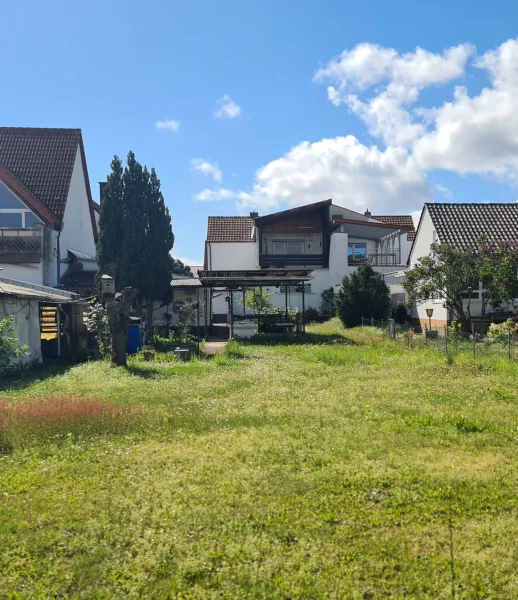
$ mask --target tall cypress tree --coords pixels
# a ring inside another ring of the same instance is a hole
[[[121,242],[121,233],[125,228],[125,213],[124,196],[123,169],[121,160],[116,155],[111,164],[111,172],[104,187],[103,198],[101,198],[101,206],[99,222],[99,237],[97,249],[98,277],[106,272],[107,266],[112,264],[116,265],[120,264],[123,253]]]
[[[170,213],[166,205],[161,191],[160,182],[154,169],[150,172],[137,161],[133,152],[129,152],[126,166],[123,171],[121,162],[116,156],[112,162],[112,171],[105,186],[101,209],[98,255],[99,273],[103,274],[110,263],[116,263],[116,284],[119,291],[126,287],[131,287],[139,290],[137,300],[141,307],[146,303],[146,320],[149,332],[152,320],[154,302],[161,301],[167,294],[171,279],[171,261],[170,252],[174,244]]]

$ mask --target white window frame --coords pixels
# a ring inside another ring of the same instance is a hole
[[[26,214],[29,213],[35,214],[32,210],[28,209],[0,209],[0,214],[21,214],[22,218],[22,229],[26,229]],[[0,229],[9,229],[11,228],[6,228],[0,227]]]

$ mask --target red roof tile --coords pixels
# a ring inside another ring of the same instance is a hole
[[[0,165],[12,172],[44,207],[61,222],[63,218],[78,146],[80,150],[90,208],[91,220],[95,238],[97,233],[82,136],[80,129],[0,127]]]
[[[210,217],[209,215],[208,220],[207,242],[250,242],[255,240],[252,236],[254,221],[251,217],[219,216]]]
[[[385,223],[398,227],[410,227],[413,229],[407,233],[407,240],[413,241],[415,237],[415,232],[413,220],[410,215],[390,215],[376,216],[372,215],[371,218],[379,221]]]

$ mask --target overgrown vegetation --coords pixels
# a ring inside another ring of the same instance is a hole
[[[5,375],[7,371],[11,370],[16,367],[16,359],[21,359],[30,355],[28,347],[25,345],[20,345],[18,340],[13,335],[13,317],[7,316],[0,320],[0,376]]]
[[[518,364],[505,360],[472,360],[469,351],[457,353],[451,366],[433,346],[411,349],[385,340],[381,332],[368,328],[344,330],[336,319],[308,328],[306,343],[231,344],[213,360],[140,362],[132,357],[127,369],[112,369],[104,362],[83,364],[40,381],[23,383],[1,397],[0,430],[7,439],[0,462],[0,598],[235,598],[301,599],[312,598],[405,598],[451,598],[452,564],[455,572],[453,588],[458,598],[508,599],[518,597],[514,558],[518,550],[518,461],[515,448],[518,423]]]

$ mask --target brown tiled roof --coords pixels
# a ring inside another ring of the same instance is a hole
[[[0,127],[0,165],[12,172],[40,202],[51,213],[60,221],[63,219],[74,164],[78,146],[80,150],[90,208],[91,219],[95,238],[97,233],[82,136],[80,129]]]
[[[31,255],[38,254],[39,256],[41,245],[41,238],[33,236],[0,236],[0,255]]]
[[[251,217],[219,216],[213,217],[209,216],[208,221],[207,242],[249,242],[253,241],[252,233],[253,229],[254,221]]]
[[[376,216],[372,215],[371,218],[379,221],[385,223],[398,227],[410,227],[413,229],[407,233],[407,240],[413,241],[415,238],[415,231],[412,217],[409,215],[390,215]]]
[[[471,247],[475,244],[478,237],[485,236],[490,243],[498,244],[508,242],[518,243],[518,204],[512,203],[426,203],[426,207],[431,217],[440,243],[451,245],[459,249],[465,249]]]

